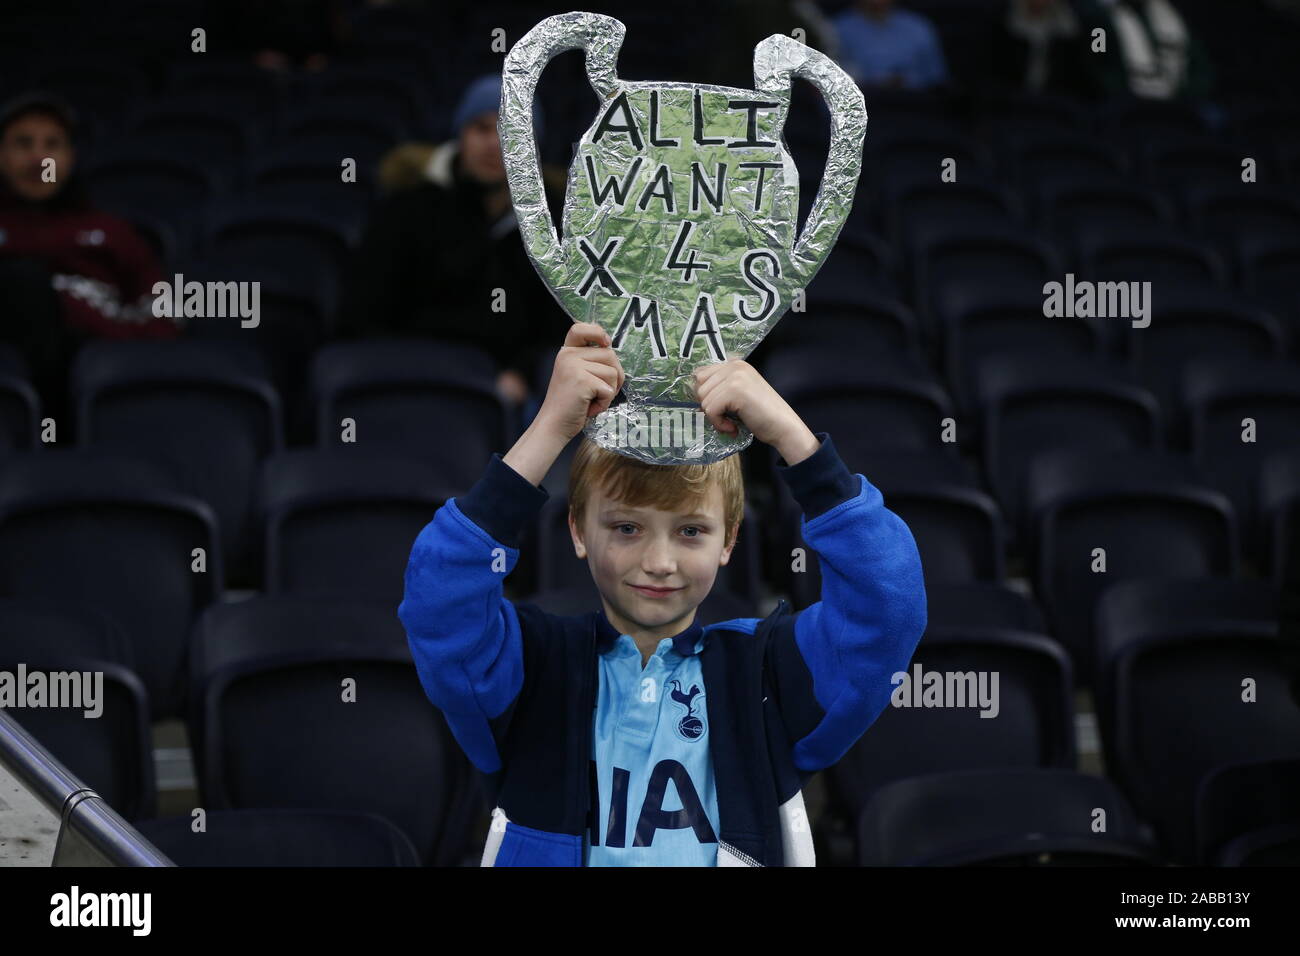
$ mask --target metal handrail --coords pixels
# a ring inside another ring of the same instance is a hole
[[[69,772],[66,767],[6,713],[0,709],[0,763],[50,811],[61,820],[53,865],[148,866],[175,866],[172,862],[90,789]]]

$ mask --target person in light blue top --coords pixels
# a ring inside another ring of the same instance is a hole
[[[663,638],[642,669],[642,654],[631,636],[623,633],[601,657],[597,710],[593,738],[599,815],[584,841],[584,866],[716,866],[720,825],[715,780],[712,772],[703,676],[698,655],[703,646],[698,625],[678,638]]]
[[[939,36],[930,20],[918,13],[895,8],[894,0],[859,0],[833,20],[838,33],[841,64],[861,87],[880,86],[919,90],[943,84],[948,81],[948,70]]]

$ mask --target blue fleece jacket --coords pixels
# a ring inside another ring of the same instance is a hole
[[[926,602],[920,558],[911,532],[863,475],[850,473],[824,431],[815,454],[793,466],[778,461],[777,471],[802,509],[803,540],[818,554],[822,576],[821,600],[796,613],[783,601],[769,616],[688,627],[671,645],[686,654],[697,648],[717,817],[717,865],[813,865],[812,841],[801,792],[811,774],[837,762],[889,704],[892,674],[907,668],[926,624]],[[473,764],[487,775],[495,804],[483,865],[585,865],[584,839],[602,832],[593,738],[602,683],[598,662],[621,638],[601,609],[569,618],[545,613],[532,604],[505,599],[502,582],[518,561],[520,535],[550,496],[493,455],[483,475],[466,495],[447,500],[416,538],[406,572],[404,598],[399,607],[423,687]]]

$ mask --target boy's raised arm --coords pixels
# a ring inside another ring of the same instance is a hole
[[[775,447],[784,460],[776,468],[805,514],[800,521],[805,541],[819,556],[822,579],[822,599],[794,616],[793,622],[774,628],[768,652],[779,709],[788,730],[797,768],[811,772],[834,764],[875,720],[893,693],[892,674],[905,669],[927,624],[927,607],[920,559],[914,538],[904,521],[885,507],[881,493],[861,475],[850,473],[826,432],[814,435],[778,393],[747,362],[732,359],[696,370],[697,395],[708,418],[720,431],[734,428],[724,416],[735,412],[758,439]]]
[[[822,579],[821,599],[795,615],[793,627],[777,628],[770,651],[782,713],[793,744],[793,760],[800,770],[813,771],[835,764],[884,710],[894,687],[891,675],[906,669],[927,624],[927,607],[921,563],[915,540],[903,519],[885,507],[881,493],[863,475],[851,473],[840,458],[829,435],[820,432],[821,446],[813,456],[792,465],[778,463],[777,470],[804,512],[800,523],[804,540],[818,555]]]
[[[622,371],[612,350],[598,346],[603,330],[585,323],[572,327],[556,362],[546,400],[530,426],[505,456],[494,453],[484,473],[467,494],[447,500],[416,538],[405,574],[405,592],[397,614],[406,630],[421,683],[431,701],[443,711],[458,742],[475,765],[486,774],[496,772],[502,766],[491,722],[503,714],[522,689],[525,678],[523,640],[517,611],[503,593],[504,579],[517,563],[521,535],[550,495],[539,486],[560,452],[587,419],[609,405],[622,383]],[[583,347],[590,338],[598,348]]]

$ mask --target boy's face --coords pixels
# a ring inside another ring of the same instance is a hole
[[[587,559],[609,621],[623,633],[657,640],[678,634],[693,623],[695,609],[711,591],[719,567],[728,563],[733,545],[725,545],[723,489],[714,482],[698,511],[688,506],[672,511],[644,507],[632,508],[608,497],[602,489],[591,489],[582,529],[577,526],[570,510],[569,525],[578,558]]]

